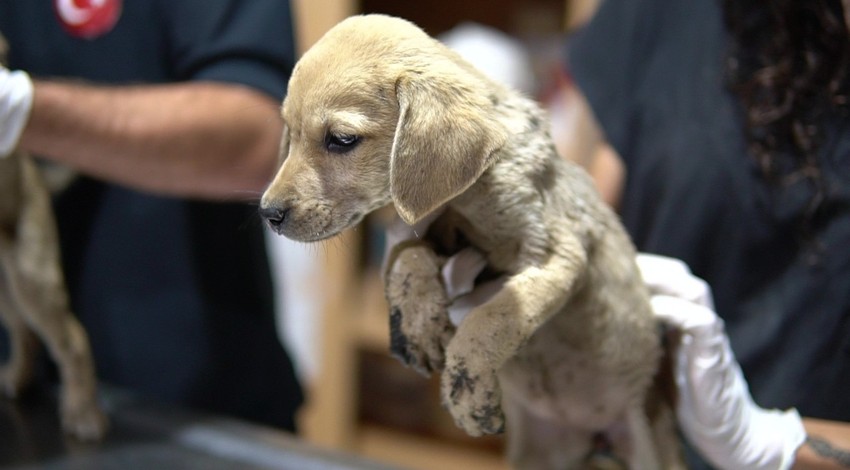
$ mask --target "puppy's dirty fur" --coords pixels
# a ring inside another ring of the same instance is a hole
[[[50,200],[50,193],[33,161],[20,153],[15,153],[5,158],[0,158],[0,318],[7,329],[10,346],[8,361],[0,367],[0,393],[13,398],[19,396],[31,382],[40,339],[45,343],[60,372],[62,386],[60,409],[63,428],[69,434],[82,440],[99,440],[107,430],[107,420],[96,400],[96,380],[93,362],[86,333],[69,309],[69,302],[60,263],[58,238]],[[0,36],[0,62],[5,56],[5,42]]]
[[[509,458],[517,468],[602,468],[614,462],[636,469],[678,468],[680,464],[669,407],[648,405],[661,351],[659,331],[648,304],[648,296],[635,264],[635,252],[615,214],[601,201],[585,171],[558,156],[548,132],[548,119],[535,102],[491,80],[408,21],[379,15],[350,17],[327,33],[297,64],[281,111],[287,127],[281,146],[282,165],[261,200],[261,212],[278,233],[300,241],[325,240],[361,221],[365,215],[392,202],[402,219],[411,225],[436,211],[442,211],[423,240],[404,243],[393,249],[386,277],[394,353],[421,372],[442,371],[442,401],[458,425],[472,436],[507,431]],[[472,310],[456,329],[448,319],[447,296],[439,274],[444,258],[469,244],[486,255],[489,272],[508,277],[494,297]]]

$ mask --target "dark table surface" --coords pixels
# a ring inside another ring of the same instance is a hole
[[[0,468],[17,470],[68,469],[126,470],[143,469],[253,470],[266,469],[309,470],[315,469],[352,470],[391,470],[390,466],[366,460],[359,457],[320,450],[299,440],[293,435],[270,428],[160,405],[139,398],[121,391],[101,387],[102,402],[110,419],[110,430],[104,441],[99,443],[81,443],[62,434],[56,407],[56,394],[53,390],[36,389],[15,402],[0,396]]]

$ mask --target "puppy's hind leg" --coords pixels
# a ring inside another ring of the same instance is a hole
[[[687,468],[676,427],[676,419],[672,406],[666,401],[658,388],[656,383],[648,392],[647,406],[634,406],[625,414],[625,429],[621,427],[607,434],[619,455],[628,456],[630,463],[630,468],[655,468],[667,470],[683,470]]]
[[[660,460],[658,450],[655,445],[653,430],[642,406],[636,405],[627,410],[623,420],[605,433],[615,455],[623,457],[628,460],[630,469],[665,469]]]
[[[577,428],[564,426],[555,420],[551,420],[535,415],[514,397],[509,387],[505,387],[502,403],[506,421],[506,448],[507,458],[512,468],[524,470],[559,470],[564,469],[575,470],[597,468],[588,466],[587,459],[593,449],[594,432]]]

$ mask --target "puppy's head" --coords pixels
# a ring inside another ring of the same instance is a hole
[[[275,231],[295,240],[310,241],[328,238],[361,221],[366,214],[392,202],[403,219],[411,225],[469,187],[490,164],[495,152],[506,143],[507,131],[496,118],[495,100],[488,92],[497,86],[444,46],[407,21],[380,15],[351,17],[330,30],[296,65],[281,112],[286,125],[281,147],[281,167],[261,199],[261,212]]]

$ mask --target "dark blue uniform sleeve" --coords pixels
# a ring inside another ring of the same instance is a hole
[[[295,51],[289,2],[282,0],[185,0],[177,3],[167,0],[158,0],[158,8],[162,12],[168,41],[171,45],[173,73],[177,80],[209,80],[239,83],[258,89],[278,99],[283,99],[290,73],[295,61]]]

